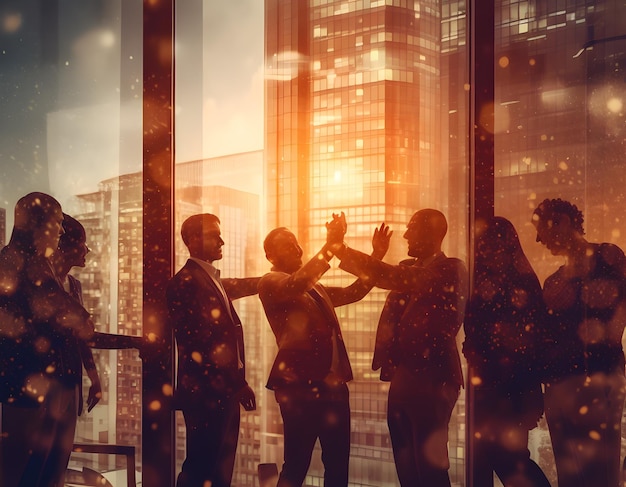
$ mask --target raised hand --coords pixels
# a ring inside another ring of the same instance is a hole
[[[91,385],[88,392],[87,404],[89,412],[95,407],[102,397],[102,390],[100,380],[95,368],[87,371],[89,377],[91,381]]]
[[[102,398],[102,394],[101,387],[100,383],[96,383],[91,385],[89,389],[88,396],[87,400],[88,412],[90,412],[100,400]]]
[[[374,233],[372,239],[372,247],[373,249],[372,256],[380,260],[385,256],[389,248],[390,244],[390,240],[393,233],[390,229],[390,227],[383,222],[379,228],[375,228]]]
[[[326,223],[327,235],[327,243],[331,248],[333,247],[342,246],[344,237],[347,230],[347,224],[344,212],[340,212],[342,213],[339,215],[333,213],[333,217],[332,221]]]

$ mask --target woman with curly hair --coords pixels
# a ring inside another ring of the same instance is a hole
[[[533,213],[533,222],[537,231],[537,240],[547,247],[553,255],[565,257],[565,263],[544,282],[543,295],[548,311],[549,346],[543,355],[549,360],[546,365],[545,409],[555,457],[559,487],[616,487],[620,484],[620,428],[625,395],[624,356],[621,340],[626,320],[626,259],[622,250],[611,243],[590,243],[584,238],[583,214],[575,205],[560,199],[545,199]]]

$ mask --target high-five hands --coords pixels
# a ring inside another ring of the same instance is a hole
[[[335,250],[339,248],[343,245],[343,240],[347,230],[347,224],[344,212],[339,215],[333,213],[333,217],[332,221],[326,223],[327,235],[327,244],[331,250]]]
[[[375,228],[374,233],[372,239],[372,249],[373,247],[372,257],[381,260],[386,254],[389,248],[390,244],[390,240],[393,233],[390,229],[390,227],[383,222],[379,228]]]

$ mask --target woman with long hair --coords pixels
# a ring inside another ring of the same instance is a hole
[[[492,485],[494,471],[506,487],[524,486],[549,487],[549,482],[540,468],[530,457],[528,446],[528,432],[535,427],[543,412],[541,381],[536,354],[544,313],[540,284],[522,249],[517,233],[510,221],[501,217],[495,217],[478,226],[475,247],[475,263],[473,275],[473,291],[470,298],[464,327],[466,336],[463,349],[471,370],[470,379],[474,393],[472,425],[476,448],[473,477],[475,486]]]

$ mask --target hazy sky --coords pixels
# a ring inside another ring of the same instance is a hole
[[[0,2],[0,107],[0,206],[11,208],[18,197],[30,191],[49,191],[64,200],[74,194],[96,191],[99,181],[121,174],[141,170],[142,159],[141,136],[141,39],[121,54],[120,47],[120,3],[106,0],[86,0],[79,5],[62,3],[58,15],[58,30],[47,24],[46,13],[38,0]],[[203,59],[192,62],[187,74],[202,84],[186,102],[194,111],[185,125],[177,127],[177,161],[183,161],[263,149],[263,39],[264,0],[184,0],[178,6],[203,5],[204,15],[203,33],[194,32],[192,38],[197,54],[203,44]],[[127,56],[125,66],[136,63],[131,77],[126,72],[124,82],[131,83],[138,97],[129,101],[129,86],[124,86],[125,100],[120,104],[120,55]],[[185,25],[179,25],[177,32],[185,33]]]
[[[264,39],[263,34],[264,4],[263,0],[237,0],[235,1],[205,1],[205,30],[206,34],[205,55],[210,61],[211,70],[205,73],[205,93],[208,97],[204,100],[205,120],[204,156],[208,157],[263,148],[263,51]]]

